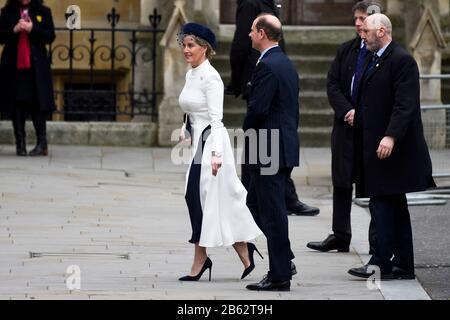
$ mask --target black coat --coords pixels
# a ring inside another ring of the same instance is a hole
[[[54,25],[52,17],[51,10],[47,7],[39,5],[30,7],[29,14],[33,24],[33,28],[29,36],[31,48],[31,62],[35,77],[37,98],[40,110],[47,112],[53,112],[55,108],[51,68],[46,46],[54,41],[55,37]],[[16,96],[15,83],[17,69],[17,52],[19,35],[14,33],[13,29],[20,19],[20,12],[18,7],[14,6],[10,6],[2,9],[0,17],[0,43],[5,45],[1,59],[0,68],[0,84],[1,110],[7,112],[13,110]]]
[[[243,127],[244,131],[251,129],[255,129],[258,139],[258,147],[266,148],[260,153],[258,148],[258,162],[256,167],[268,167],[262,157],[269,154],[274,160],[278,155],[278,168],[291,168],[299,165],[299,141],[297,129],[299,124],[299,104],[298,100],[299,92],[299,78],[294,66],[287,56],[285,55],[279,46],[268,51],[264,56],[256,68],[252,78],[248,108]],[[267,139],[261,137],[261,129],[268,133]],[[272,135],[272,130],[276,130],[278,136]],[[277,150],[272,150],[271,146],[273,142]],[[271,161],[270,165],[273,169],[275,163]],[[267,142],[263,147],[266,140]]]
[[[231,74],[231,86],[236,96],[242,95],[243,99],[247,99],[248,95],[248,89],[247,85],[250,81],[258,59],[260,55],[258,51],[252,48],[252,43],[248,33],[250,33],[252,24],[259,14],[266,13],[276,14],[276,9],[274,0],[238,0],[238,5],[236,13],[236,29],[232,43],[230,54]]]
[[[361,140],[362,144],[356,144],[356,151],[361,157],[361,163],[357,164],[363,172],[363,177],[357,178],[357,197],[369,197],[401,194],[421,191],[435,186],[432,176],[432,166],[428,148],[424,137],[420,106],[420,91],[419,72],[417,64],[413,57],[405,50],[393,41],[385,51],[376,67],[364,75],[361,83],[357,105],[362,107],[357,109],[355,133],[363,135],[356,137],[356,141]],[[396,142],[391,156],[384,160],[378,159],[376,152],[381,141],[387,135],[395,138]]]
[[[351,101],[351,89],[352,79],[355,73],[356,66],[361,44],[361,38],[356,38],[341,45],[338,50],[334,61],[328,74],[327,87],[327,91],[329,102],[335,112],[334,123],[331,139],[332,161],[332,180],[334,186],[345,188],[350,188],[353,182],[354,166],[354,129],[344,119],[347,113],[355,107]]]

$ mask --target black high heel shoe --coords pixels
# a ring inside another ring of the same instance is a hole
[[[250,262],[250,266],[245,269],[241,277],[241,280],[248,276],[254,269],[255,267],[253,255],[255,251],[257,252],[262,259],[264,259],[262,255],[253,243],[247,243],[249,258]]]
[[[212,266],[212,262],[209,257],[208,257],[202,267],[201,271],[195,276],[186,276],[179,278],[179,281],[198,281],[202,276],[204,272],[208,269],[209,269],[209,281],[211,281],[211,274]]]

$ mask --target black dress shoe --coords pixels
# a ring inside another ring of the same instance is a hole
[[[416,278],[414,272],[409,271],[396,266],[393,266],[392,270],[393,278],[397,280],[412,280]]]
[[[339,239],[333,234],[327,237],[324,241],[320,242],[308,242],[307,247],[313,250],[315,250],[323,252],[327,252],[332,250],[336,250],[339,252],[349,252],[349,244]]]
[[[376,273],[376,270],[379,270],[379,266],[367,264],[363,266],[358,268],[353,268],[348,271],[349,274],[356,277],[363,278],[367,279]],[[394,279],[393,273],[391,272],[381,272],[381,275],[378,275],[379,278],[383,280],[390,280]]]
[[[296,268],[296,266],[291,260],[291,277],[296,276],[294,275],[298,274],[298,272]],[[269,277],[268,276],[266,273],[263,277],[263,280],[265,280]]]
[[[277,282],[273,282],[269,281],[267,277],[265,277],[258,283],[251,284],[246,286],[247,290],[258,291],[290,291],[290,281]]]
[[[19,156],[27,156],[27,153],[25,140],[20,140],[16,142],[16,155]]]
[[[313,207],[301,202],[302,201],[298,201],[296,202],[291,204],[287,206],[288,215],[309,216],[315,216],[319,214],[320,212],[319,208]]]
[[[29,156],[33,157],[36,156],[48,156],[48,148],[47,143],[39,142],[38,142],[34,149],[30,151]]]
[[[296,267],[296,266],[291,260],[291,276],[293,276],[297,274],[298,273]]]

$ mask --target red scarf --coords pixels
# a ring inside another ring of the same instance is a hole
[[[18,48],[17,65],[17,69],[21,70],[22,69],[30,69],[31,67],[31,48],[28,34],[26,31],[22,31],[19,35]],[[24,15],[24,9],[20,9],[21,16],[22,20],[25,16]]]

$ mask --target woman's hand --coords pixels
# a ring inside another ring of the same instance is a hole
[[[32,19],[28,20],[21,19],[19,22],[21,25],[21,29],[26,32],[29,33],[32,31],[33,26],[33,22],[30,20]]]
[[[217,176],[217,174],[222,165],[222,158],[215,155],[213,155],[211,161],[212,168],[212,172],[213,176]]]
[[[14,33],[18,33],[22,31],[22,26],[20,20],[15,26],[13,30]]]

